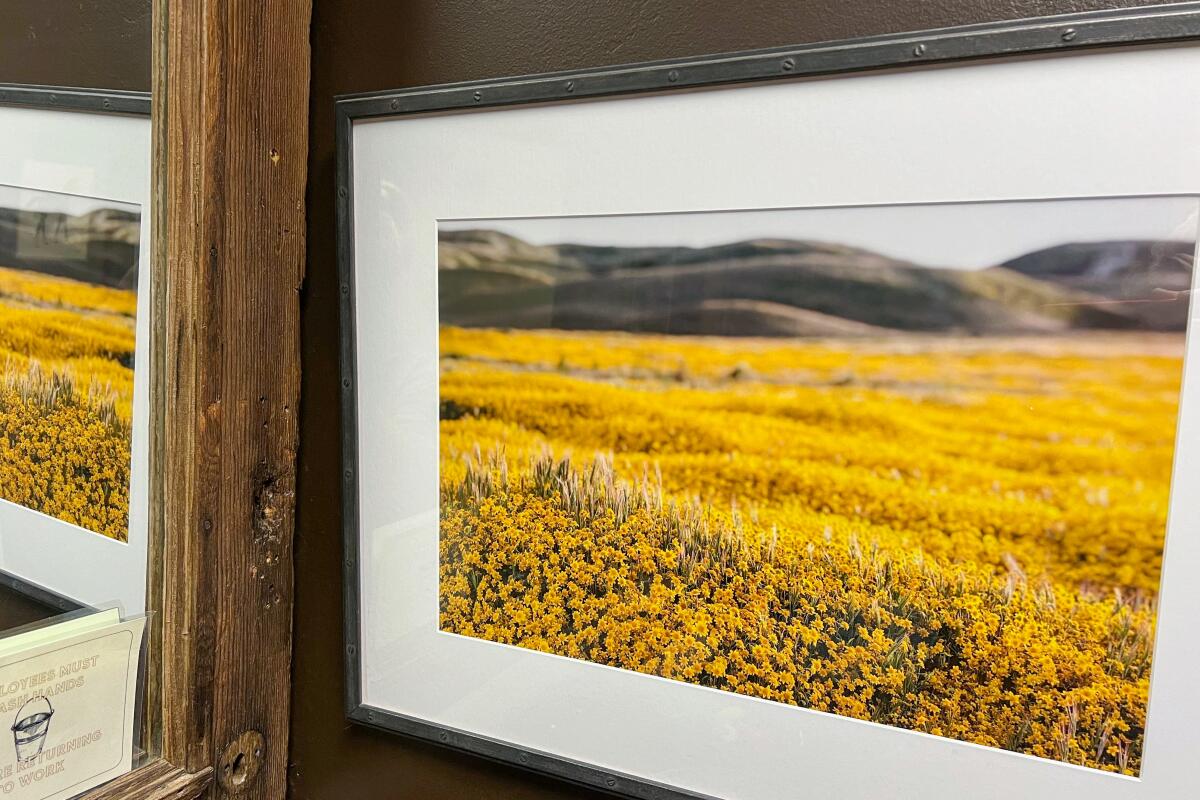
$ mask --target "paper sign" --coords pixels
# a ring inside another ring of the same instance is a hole
[[[131,770],[136,717],[135,706],[138,667],[145,619],[136,619],[79,633],[78,621],[62,636],[16,653],[0,651],[0,798],[51,800],[71,797]],[[42,631],[47,634],[55,630],[53,626]]]

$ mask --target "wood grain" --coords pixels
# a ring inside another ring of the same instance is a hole
[[[152,81],[151,91],[152,159],[150,218],[151,223],[150,340],[150,492],[148,523],[147,608],[151,613],[146,627],[145,678],[142,711],[142,748],[152,752],[161,751],[163,706],[162,683],[162,643],[165,527],[164,486],[166,367],[166,290],[168,276],[166,243],[167,217],[166,179],[167,107],[166,98],[167,50],[166,0],[154,0],[151,16]]]
[[[166,271],[162,295],[162,549],[162,754],[169,762],[192,774],[206,769],[247,730],[261,732],[264,742],[254,778],[235,784],[238,798],[282,798],[285,792],[291,652],[292,569],[299,378],[299,291],[304,273],[310,0],[159,0],[166,22],[164,170]],[[214,782],[215,796],[228,794]]]
[[[206,769],[198,773],[187,773],[161,759],[127,774],[81,796],[80,800],[193,800],[203,794],[212,780],[212,769]]]

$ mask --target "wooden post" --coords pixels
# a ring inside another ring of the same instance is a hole
[[[291,664],[292,548],[299,383],[299,294],[304,272],[310,0],[155,0],[167,51],[155,71],[159,102],[160,190],[165,193],[164,258],[158,278],[156,333],[162,345],[154,403],[163,423],[156,452],[161,480],[162,757],[190,774],[214,767],[214,796],[285,797]]]

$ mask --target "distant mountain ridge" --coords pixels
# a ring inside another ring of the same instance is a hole
[[[439,265],[443,268],[478,266],[487,263],[498,263],[553,266],[560,269],[583,270],[593,274],[602,274],[621,269],[637,269],[712,262],[717,260],[776,255],[810,255],[851,256],[866,260],[878,259],[879,263],[906,263],[851,246],[815,241],[761,238],[708,247],[627,247],[566,243],[554,245],[532,245],[514,236],[490,229],[469,229],[458,231],[442,231],[439,235],[440,252]]]
[[[1050,333],[1075,329],[1178,329],[1167,324],[1149,323],[1145,307],[1118,304],[1083,279],[1105,253],[1117,264],[1106,272],[1137,275],[1145,251],[1183,255],[1183,243],[1146,243],[1146,248],[1094,245],[1091,258],[1082,258],[1069,246],[1058,254],[1043,250],[993,268],[975,271],[929,268],[847,245],[804,240],[756,239],[708,247],[627,247],[572,244],[534,245],[495,230],[442,231],[439,237],[440,310],[443,323],[467,326],[635,331],[695,335],[746,336],[870,336],[895,331],[948,331],[972,334]],[[1178,266],[1190,281],[1190,260]]]

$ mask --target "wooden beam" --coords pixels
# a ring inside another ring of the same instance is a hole
[[[162,756],[188,774],[214,768],[216,795],[281,799],[285,797],[291,660],[292,548],[299,383],[299,293],[304,271],[310,0],[157,0],[166,17],[165,113],[162,125],[166,266],[161,283],[162,378],[160,382],[162,506]]]

